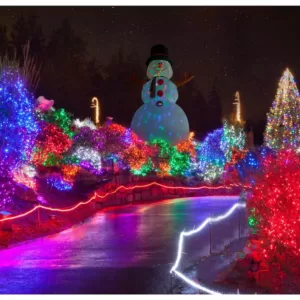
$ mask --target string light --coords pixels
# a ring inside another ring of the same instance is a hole
[[[235,102],[232,104],[236,105],[236,107],[235,122],[236,122],[240,124],[242,123],[241,112],[241,110],[240,95],[238,90],[235,94]]]
[[[94,108],[94,121],[96,125],[100,124],[100,108],[99,101],[97,97],[93,97],[91,101],[92,105],[91,103],[91,108]]]
[[[50,211],[63,212],[69,212],[74,210],[83,205],[87,205],[94,200],[99,199],[104,199],[107,197],[116,193],[120,190],[132,190],[137,189],[148,188],[152,186],[157,186],[166,189],[170,189],[193,190],[201,190],[205,189],[210,190],[221,190],[219,189],[229,190],[236,187],[243,188],[250,188],[246,185],[238,185],[234,184],[228,185],[222,185],[214,187],[210,186],[189,187],[181,186],[169,186],[155,182],[151,182],[151,183],[143,185],[138,185],[127,187],[122,185],[117,188],[111,192],[108,192],[103,195],[99,195],[97,192],[85,202],[80,202],[74,206],[67,208],[56,208],[39,205],[36,206],[30,210],[21,214],[8,217],[4,219],[0,219],[0,223],[25,217],[40,208],[46,210]]]
[[[17,71],[11,68],[1,70],[0,75],[0,96],[1,100],[0,105],[0,153],[1,159],[7,163],[9,170],[14,170],[16,166],[29,160],[36,137],[39,131],[38,125],[35,119],[34,108],[34,104],[35,102],[33,96],[28,93]]]
[[[14,171],[13,174],[13,180],[19,184],[23,185],[34,190],[36,190],[37,186],[36,180],[34,178],[26,176],[21,170],[17,171]]]
[[[223,134],[221,140],[221,146],[220,144],[221,149],[224,153],[226,160],[229,161],[232,159],[232,149],[235,148],[239,150],[243,150],[245,146],[246,138],[243,128],[241,126],[237,125],[230,124],[226,119],[224,122],[223,130]]]
[[[63,133],[67,134],[71,139],[75,134],[72,130],[71,128],[72,124],[72,119],[71,117],[72,115],[64,109],[62,108],[56,110],[44,115],[43,118],[46,122],[51,123],[62,129]]]
[[[93,122],[88,118],[86,118],[82,121],[81,122],[78,118],[73,121],[73,125],[77,128],[87,127],[91,129],[92,130],[96,130],[97,128]]]
[[[267,115],[267,124],[264,137],[265,145],[273,149],[279,149],[288,148],[297,149],[300,145],[299,137],[300,135],[300,101],[299,92],[293,76],[289,69],[287,68],[280,80],[275,99],[269,113]]]
[[[76,157],[80,162],[79,164],[80,166],[89,170],[92,172],[99,173],[101,170],[101,157],[98,151],[95,150],[91,148],[81,146],[76,148],[72,154],[72,156]]]
[[[258,223],[255,228],[259,230],[259,237],[261,241],[260,247],[264,258],[270,266],[275,262],[279,264],[280,268],[280,272],[283,270],[296,278],[300,268],[300,175],[300,156],[291,150],[283,150],[278,152],[277,156],[270,156],[265,159],[264,164],[264,171],[259,180],[257,180],[247,204],[249,215],[252,219],[248,219],[250,223]],[[278,272],[270,275],[278,278]]]
[[[51,186],[51,187],[56,189],[60,191],[68,191],[72,190],[73,186],[73,184],[64,180],[60,175],[53,175],[46,178],[46,180],[47,184]]]
[[[215,130],[211,133],[209,133],[202,143],[199,145],[199,149],[197,150],[198,160],[198,166],[202,176],[205,182],[210,182],[215,180],[220,177],[223,172],[226,160],[224,153],[221,148],[221,141],[223,133],[223,129],[221,128]]]
[[[15,184],[13,180],[13,176],[11,171],[10,171],[9,167],[5,162],[1,161],[0,162],[0,208],[4,209],[8,207],[8,205],[12,204],[12,197],[15,193]]]
[[[63,165],[62,168],[61,168],[64,180],[73,182],[76,176],[80,169],[81,168],[75,165]]]
[[[33,154],[32,160],[34,164],[39,165],[53,166],[62,158],[62,154],[66,152],[72,145],[72,141],[68,135],[63,133],[62,129],[50,123],[43,123],[42,130],[38,136],[36,141],[35,150]]]
[[[210,224],[213,223],[217,223],[227,218],[238,208],[242,208],[246,207],[246,203],[236,203],[223,215],[213,218],[208,218],[197,228],[193,230],[186,232],[185,231],[181,232],[179,239],[178,246],[177,257],[175,262],[170,271],[171,274],[175,273],[177,276],[181,278],[190,285],[198,289],[207,293],[215,295],[216,294],[221,294],[221,293],[205,287],[205,286],[195,283],[180,272],[177,269],[180,263],[183,253],[184,236],[185,237],[191,236],[200,232]]]

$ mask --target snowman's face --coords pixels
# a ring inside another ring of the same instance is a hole
[[[154,60],[150,62],[147,69],[147,76],[149,79],[153,79],[155,77],[160,76],[165,77],[169,79],[173,76],[173,72],[171,64],[168,61],[164,60]]]

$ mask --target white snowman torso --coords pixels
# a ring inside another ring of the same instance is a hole
[[[136,112],[133,118],[131,125],[132,130],[141,138],[146,141],[150,141],[154,139],[162,139],[171,144],[175,145],[184,140],[187,140],[189,135],[189,126],[187,118],[184,112],[176,103],[178,99],[178,91],[176,86],[170,79],[173,74],[172,68],[169,62],[164,60],[155,60],[149,63],[147,71],[147,75],[150,80],[144,84],[141,95],[144,103]]]
[[[178,98],[178,91],[176,85],[169,79],[165,77],[156,77],[151,80],[148,81],[143,87],[141,97],[142,95],[142,99],[145,104],[151,102],[163,101],[167,101],[171,103],[176,103],[176,102]],[[154,95],[151,95],[151,89],[152,81],[155,80],[155,90]]]

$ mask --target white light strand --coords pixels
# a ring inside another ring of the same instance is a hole
[[[98,151],[95,150],[89,147],[80,146],[75,149],[75,151],[71,154],[76,157],[82,162],[89,162],[96,170],[100,170],[101,168],[101,156]]]
[[[177,258],[171,270],[170,271],[171,274],[174,273],[179,277],[192,286],[207,293],[215,295],[216,294],[222,294],[219,292],[214,291],[196,283],[185,276],[180,272],[177,269],[177,268],[179,264],[183,253],[182,249],[183,249],[184,236],[190,236],[194,234],[199,232],[205,228],[207,224],[211,223],[215,223],[225,219],[229,217],[236,209],[242,207],[246,207],[246,203],[236,203],[224,214],[214,218],[207,218],[199,227],[188,232],[183,231],[180,235],[179,240],[178,247]]]
[[[93,122],[88,118],[87,118],[82,121],[78,118],[74,120],[73,123],[76,128],[88,127],[92,130],[98,129],[97,128]]]

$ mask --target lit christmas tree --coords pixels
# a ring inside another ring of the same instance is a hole
[[[278,149],[289,148],[296,149],[300,142],[297,138],[300,134],[300,102],[299,93],[294,78],[289,69],[286,69],[280,80],[275,100],[267,116],[268,120],[264,137],[266,146],[272,149]]]
[[[25,164],[29,161],[37,134],[38,134],[39,128],[34,115],[34,99],[25,86],[21,77],[17,69],[10,67],[3,67],[0,71],[0,209],[7,208],[12,202],[12,197],[14,194],[13,172],[17,171]]]

